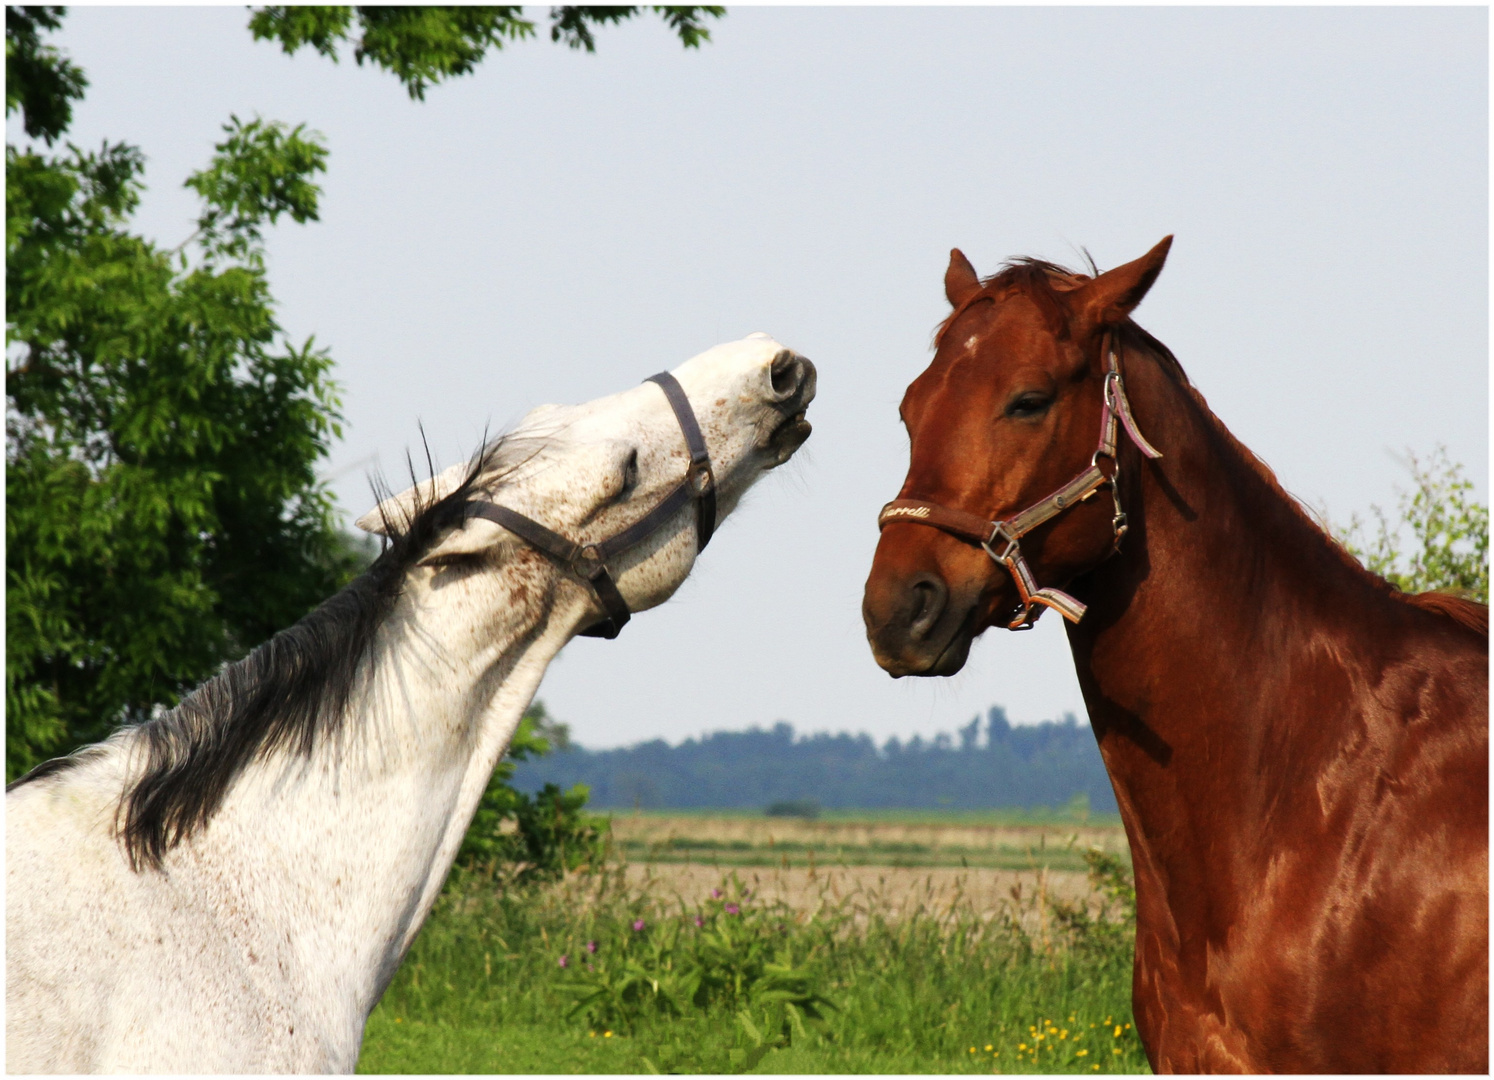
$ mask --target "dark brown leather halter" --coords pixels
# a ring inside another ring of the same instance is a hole
[[[620,532],[604,540],[584,545],[575,543],[530,518],[502,505],[484,501],[473,502],[468,515],[485,518],[511,531],[588,582],[607,614],[603,619],[578,632],[582,635],[614,639],[632,616],[606,565],[610,559],[643,542],[693,499],[697,505],[697,556],[707,546],[716,526],[716,486],[705,441],[685,393],[673,375],[665,371],[645,381],[658,384],[669,401],[685,439],[691,460],[684,478],[647,514]]]
[[[896,521],[930,526],[982,547],[991,558],[1006,569],[1014,581],[1022,607],[1008,624],[1008,630],[1030,630],[1044,607],[1052,607],[1071,622],[1078,623],[1087,606],[1058,588],[1039,588],[1020,549],[1020,538],[1045,522],[1093,496],[1100,487],[1109,486],[1115,506],[1111,555],[1117,550],[1128,525],[1119,499],[1119,461],[1117,455],[1117,418],[1145,457],[1155,459],[1163,456],[1139,433],[1126,396],[1118,356],[1109,332],[1101,343],[1106,365],[1100,441],[1088,468],[1051,495],[1006,519],[991,519],[919,499],[897,499],[885,505],[878,516],[879,530]],[[1108,474],[1100,464],[1102,459],[1110,463]]]

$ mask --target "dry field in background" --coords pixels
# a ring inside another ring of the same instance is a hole
[[[879,913],[893,921],[917,913],[936,916],[963,908],[987,920],[1008,912],[1031,933],[1041,934],[1048,913],[1046,899],[1099,903],[1083,871],[938,868],[848,867],[720,867],[698,863],[629,863],[624,871],[629,888],[660,898],[678,897],[692,908],[733,872],[758,900],[769,903],[782,900],[795,910],[811,914],[822,904],[835,908],[845,899],[860,913]]]
[[[828,852],[838,847],[885,848],[908,845],[955,852],[1063,848],[1073,837],[1077,848],[1097,847],[1110,852],[1125,851],[1125,835],[1119,827],[1076,824],[1023,825],[963,823],[829,820],[735,816],[710,817],[706,816],[622,813],[612,817],[613,834],[618,840],[658,844],[677,838],[725,843],[744,842],[756,848],[790,843]]]
[[[772,818],[763,816],[652,813],[619,813],[612,817],[613,844],[626,861],[625,877],[629,887],[661,897],[678,897],[692,906],[733,873],[764,902],[782,900],[796,910],[810,912],[822,903],[837,907],[847,897],[855,908],[897,918],[919,911],[929,915],[964,906],[989,919],[1005,912],[1019,918],[1029,931],[1039,931],[1048,909],[1045,899],[1096,901],[1083,866],[1082,851],[1091,847],[1127,856],[1124,832],[1118,825],[1078,823],[1015,824],[1008,822]]]
[[[714,867],[877,869],[985,868],[1012,871],[1083,870],[1082,852],[1091,847],[1126,856],[1125,834],[1118,825],[1074,822],[1028,823],[966,821],[815,819],[736,815],[676,815],[657,813],[619,813],[612,817],[612,837],[618,851],[633,863],[702,863]]]

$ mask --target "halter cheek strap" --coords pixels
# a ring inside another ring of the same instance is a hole
[[[526,516],[507,507],[487,501],[473,502],[468,511],[470,517],[481,517],[500,525],[587,581],[607,615],[602,620],[580,631],[580,635],[614,639],[632,615],[607,566],[609,560],[646,540],[693,500],[696,504],[697,556],[707,546],[716,526],[716,486],[707,448],[701,430],[683,389],[673,375],[664,371],[645,380],[657,384],[666,395],[685,439],[691,459],[685,477],[644,516],[615,535],[591,544],[579,545]]]
[[[1046,607],[1057,609],[1064,618],[1076,624],[1086,611],[1086,605],[1057,588],[1039,588],[1020,548],[1020,538],[1074,505],[1088,500],[1102,487],[1109,486],[1114,503],[1112,555],[1128,528],[1119,497],[1118,427],[1122,427],[1145,456],[1154,460],[1163,456],[1141,434],[1131,413],[1111,333],[1107,333],[1101,345],[1106,364],[1099,444],[1087,469],[1052,494],[1007,519],[990,519],[924,500],[899,499],[886,504],[878,516],[879,529],[895,521],[927,525],[979,546],[1011,575],[1022,607],[1007,626],[1013,630],[1030,629]],[[1102,459],[1110,462],[1108,474],[1100,465]]]

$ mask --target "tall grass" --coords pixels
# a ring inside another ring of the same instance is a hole
[[[761,901],[733,874],[703,897],[668,896],[658,887],[629,887],[617,868],[544,887],[499,889],[494,881],[474,874],[450,886],[368,1026],[360,1071],[476,1072],[1133,1072],[1147,1069],[1129,1014],[1132,898],[1122,862],[1096,851],[1088,859],[1098,888],[1088,904],[1053,902],[1039,891],[1016,894],[1001,913],[983,915],[962,896],[918,895],[896,899],[863,889],[837,898],[826,890],[804,907]]]

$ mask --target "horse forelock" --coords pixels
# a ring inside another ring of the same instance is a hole
[[[453,525],[461,524],[469,505],[510,472],[503,454],[513,440],[498,439],[474,456],[461,483],[442,499],[423,498],[417,484],[413,505],[402,521],[387,521],[386,549],[367,571],[294,624],[202,684],[174,709],[116,732],[107,742],[40,765],[7,788],[56,776],[115,748],[130,755],[133,765],[116,810],[115,829],[134,868],[160,868],[167,852],[210,821],[233,783],[251,763],[280,750],[303,756],[340,730],[362,665],[378,630],[403,592],[409,571]]]

